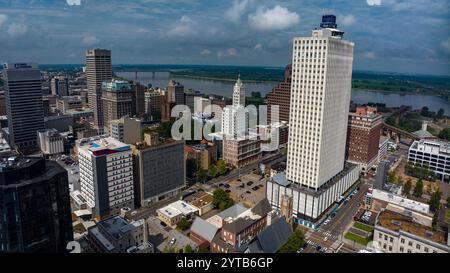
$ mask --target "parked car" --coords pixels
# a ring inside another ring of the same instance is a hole
[[[248,183],[247,181],[247,186],[251,186],[253,183],[253,181],[249,181]]]
[[[247,194],[251,194],[251,192],[250,191],[246,191]]]
[[[228,184],[224,184],[224,186],[226,189],[230,188],[230,185]]]
[[[160,222],[161,226],[166,227],[167,227],[167,224],[164,222],[162,221]]]
[[[172,238],[170,242],[171,246],[172,245],[176,242],[176,238]]]
[[[224,191],[228,193],[232,192],[228,189],[226,190]]]

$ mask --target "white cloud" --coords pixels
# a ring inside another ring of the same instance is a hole
[[[25,25],[21,23],[13,23],[10,25],[9,26],[7,30],[7,33],[12,36],[19,36],[24,34],[28,31],[28,27]]]
[[[252,0],[244,0],[240,1],[238,0],[234,0],[232,6],[225,12],[224,17],[228,20],[234,23],[239,23],[241,18],[245,11],[248,5],[248,3]]]
[[[72,6],[77,5],[77,6],[81,5],[81,0],[66,0],[67,4],[70,6]]]
[[[254,46],[254,50],[260,51],[263,50],[263,46],[259,43]]]
[[[363,54],[363,58],[368,59],[374,59],[376,56],[374,52],[364,52]]]
[[[367,4],[370,6],[377,6],[381,5],[381,0],[366,0]]]
[[[344,26],[349,26],[353,25],[356,21],[356,18],[352,15],[349,15],[345,16],[341,16],[340,24],[342,24]]]
[[[250,14],[248,18],[249,23],[252,28],[259,30],[279,30],[286,29],[295,25],[299,23],[300,17],[297,13],[289,11],[287,8],[277,5],[271,9],[259,8],[255,14]]]
[[[0,14],[0,28],[1,28],[3,24],[7,21],[7,16],[3,14]]]
[[[229,48],[227,51],[229,56],[237,56],[237,50],[234,48]]]
[[[203,49],[200,53],[202,55],[210,55],[211,53],[211,51],[207,49]]]
[[[238,51],[234,48],[230,48],[225,51],[225,52],[221,50],[217,52],[217,56],[219,59],[225,57],[234,57],[238,55],[237,52]]]
[[[85,35],[82,40],[83,45],[90,46],[97,44],[99,41],[96,36],[90,35]]]
[[[446,40],[442,41],[441,45],[447,50],[450,51],[450,38],[449,38]]]
[[[197,23],[194,21],[189,17],[185,15],[184,15],[174,27],[167,32],[168,35],[174,37],[186,37],[191,36],[191,35],[196,33]]]

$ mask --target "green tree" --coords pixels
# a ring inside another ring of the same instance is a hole
[[[439,190],[437,190],[432,194],[429,202],[430,208],[433,211],[435,211],[439,210],[440,206],[440,202],[442,194]]]
[[[404,182],[403,181],[402,177],[399,176],[397,179],[396,183],[401,186],[402,186]]]
[[[197,252],[198,253],[208,253],[209,252],[208,249],[207,249],[203,247],[202,247],[198,249]]]
[[[225,161],[221,159],[222,160],[218,160],[216,164],[219,174],[222,175],[226,173],[227,171],[227,166]]]
[[[210,165],[208,172],[209,176],[214,177],[214,178],[217,177],[217,176],[219,172],[218,171],[218,167],[217,169],[216,165]]]
[[[421,112],[420,114],[425,117],[428,117],[430,115],[429,108],[427,106],[423,106],[425,107],[422,107]]]
[[[175,253],[177,252],[175,248],[173,247],[165,246],[163,250],[163,253]]]
[[[197,182],[204,183],[206,181],[207,175],[207,171],[203,169],[201,169],[197,171]]]
[[[213,193],[213,203],[214,207],[222,211],[232,206],[233,206],[234,202],[227,192],[226,192],[222,189],[218,188],[220,189],[216,189]]]
[[[440,108],[437,113],[437,114],[436,118],[441,119],[444,115],[444,109]]]
[[[409,196],[410,192],[411,192],[412,184],[411,179],[408,179],[403,187],[403,194],[407,196]]]
[[[391,171],[388,173],[388,182],[393,184],[396,183],[396,177],[395,172]]]
[[[186,245],[184,249],[184,253],[193,253],[194,252],[191,246],[192,245],[187,244],[189,245]]]
[[[450,128],[446,128],[442,130],[441,130],[438,136],[439,138],[450,141]]]
[[[413,191],[413,195],[416,197],[421,197],[423,193],[423,182],[421,178],[420,177],[418,181],[417,181]]]
[[[292,253],[298,251],[304,244],[305,236],[302,230],[298,229],[294,231],[294,232],[288,239],[286,243],[280,248],[278,252],[281,253]]]
[[[190,228],[191,224],[191,222],[184,217],[180,220],[180,221],[177,226],[178,226],[178,228],[182,230],[183,231],[184,231]]]

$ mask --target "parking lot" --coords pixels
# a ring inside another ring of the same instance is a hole
[[[230,180],[230,181],[218,184],[219,187],[225,189],[236,202],[242,202],[251,208],[253,206],[265,197],[265,187],[266,183],[264,177],[262,180],[260,175],[254,174],[248,174],[236,179]]]
[[[175,250],[184,249],[189,244],[194,250],[197,246],[191,239],[180,232],[167,226],[165,228],[161,223],[161,221],[157,218],[152,216],[147,219],[149,234],[149,239],[151,243],[155,245],[155,246],[159,251],[163,252],[166,247],[171,247],[177,249]]]

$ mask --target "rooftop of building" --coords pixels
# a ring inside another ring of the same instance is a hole
[[[282,172],[278,173],[272,177],[272,181],[284,187],[290,187],[295,188],[302,192],[315,196],[319,196],[329,188],[340,181],[344,177],[354,170],[354,169],[358,167],[357,165],[346,161],[343,170],[331,179],[325,183],[318,189],[309,188],[297,183],[291,181],[286,178],[286,173]]]
[[[204,192],[202,193],[197,193],[193,195],[192,195],[188,197],[192,200],[188,202],[193,206],[200,208],[204,206],[212,204],[213,200],[214,199],[212,194]]]
[[[115,92],[128,92],[132,91],[132,86],[131,82],[123,79],[111,79],[113,80],[109,81],[102,82],[102,90],[106,91]]]
[[[282,217],[277,219],[269,226],[259,233],[254,241],[250,243],[248,247],[251,253],[276,253],[280,247],[284,245],[287,241],[289,237],[293,232],[292,226],[287,223],[284,217]]]
[[[79,149],[92,152],[95,155],[104,155],[97,152],[104,151],[119,152],[129,150],[131,149],[130,145],[121,142],[113,138],[106,135],[98,136],[87,138],[83,138],[77,141],[77,145]]]
[[[234,218],[228,218],[224,219],[227,223],[223,227],[224,229],[233,233],[238,234],[258,221],[263,218],[266,217],[269,212],[273,210],[270,204],[267,199],[263,199],[254,206],[254,207],[243,212]]]
[[[162,208],[158,209],[158,213],[159,212],[169,217],[173,217],[177,216],[181,214],[185,216],[195,213],[199,210],[195,207],[182,200],[178,200],[178,201],[172,203]]]
[[[403,231],[432,241],[436,243],[446,245],[447,243],[446,237],[444,233],[439,231],[433,231],[432,228],[415,222],[411,217],[395,212],[389,210],[385,210],[380,212],[378,216],[376,226],[380,226],[396,232]]]
[[[449,154],[450,156],[450,142],[442,140],[434,139],[435,140],[425,139],[420,139],[422,140],[414,141],[410,147],[410,149],[420,149],[419,145],[426,148],[436,148],[440,150],[438,151],[442,153]]]
[[[423,203],[409,199],[399,195],[393,194],[393,193],[377,189],[373,189],[371,195],[372,193],[372,198],[381,200],[386,202],[395,204],[408,209],[425,214],[429,214],[430,213],[430,209],[428,204]]]
[[[119,216],[115,216],[99,222],[98,223],[97,225],[101,227],[103,232],[104,230],[108,235],[117,240],[119,240],[127,233],[142,225],[144,220],[142,219],[138,221],[130,222]]]
[[[212,241],[214,237],[219,229],[219,228],[203,219],[200,217],[196,217],[191,227],[191,231],[200,236],[204,239],[210,241]]]

